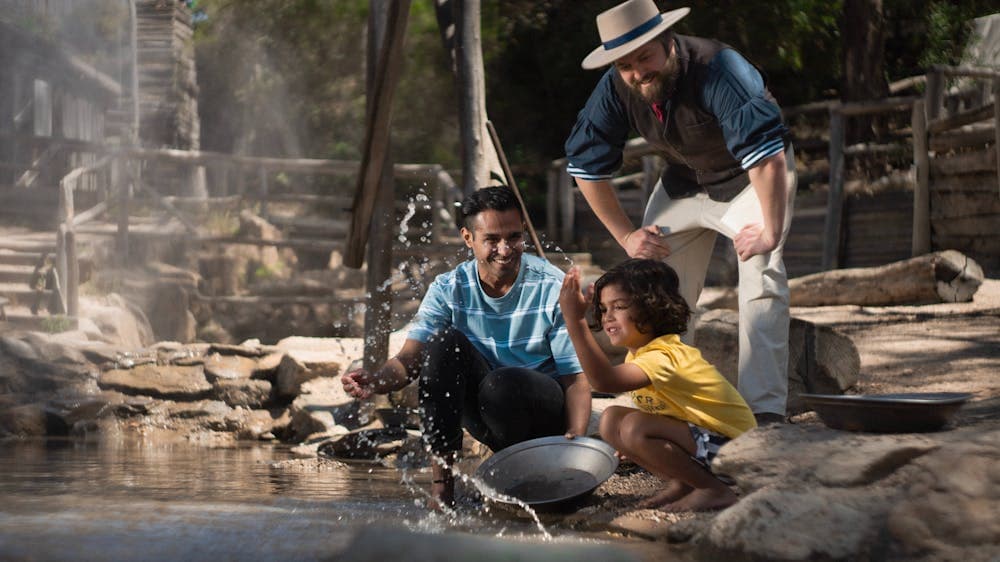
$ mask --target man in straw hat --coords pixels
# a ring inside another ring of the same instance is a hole
[[[778,107],[757,68],[729,46],[713,40],[675,34],[670,28],[690,11],[684,7],[661,13],[652,0],[628,0],[596,16],[601,45],[583,59],[582,68],[595,69],[609,65],[580,114],[565,145],[569,170],[591,208],[629,256],[663,259],[679,273],[683,296],[693,308],[702,289],[717,233],[732,238],[739,261],[739,390],[760,424],[784,421],[787,392],[789,297],[782,250],[790,224],[795,185],[794,160]],[[623,149],[631,130],[637,131],[667,164],[647,203],[641,228],[635,228],[623,209],[610,180],[623,163]]]

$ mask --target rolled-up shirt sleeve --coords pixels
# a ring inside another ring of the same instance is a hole
[[[624,108],[615,91],[612,79],[615,71],[612,66],[604,75],[595,88],[583,109],[579,113],[575,124],[565,144],[567,160],[567,172],[572,176],[587,180],[604,180],[612,178],[622,166],[623,150],[629,134],[629,125]]]
[[[702,102],[706,110],[715,115],[723,132],[728,148],[744,170],[748,170],[768,158],[782,152],[787,129],[782,122],[780,108],[766,97],[764,80],[756,68],[737,52],[731,49],[723,49],[714,58],[710,64],[709,76],[702,94]]]

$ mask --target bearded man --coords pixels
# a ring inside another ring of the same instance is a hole
[[[628,0],[596,16],[601,44],[582,61],[582,68],[595,69],[609,65],[580,113],[565,145],[569,170],[594,213],[629,256],[664,260],[679,273],[681,293],[693,309],[702,290],[717,233],[732,239],[739,262],[739,390],[761,424],[784,421],[787,395],[789,295],[782,253],[790,223],[795,187],[794,160],[779,109],[759,70],[735,50],[714,40],[676,34],[670,28],[690,11],[685,7],[661,13],[652,0]],[[622,165],[624,144],[634,129],[667,163],[647,203],[641,228],[636,229],[623,209],[610,180]]]

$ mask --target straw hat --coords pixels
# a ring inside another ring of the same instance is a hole
[[[588,55],[582,62],[581,66],[585,69],[595,69],[609,64],[640,47],[674,24],[688,14],[690,9],[686,7],[661,13],[652,0],[629,0],[599,14],[596,18],[597,25],[602,44]]]

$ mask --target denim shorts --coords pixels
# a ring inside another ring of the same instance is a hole
[[[690,456],[693,460],[711,472],[711,463],[718,453],[719,449],[728,442],[730,438],[688,422],[689,429],[696,446],[695,454]]]

